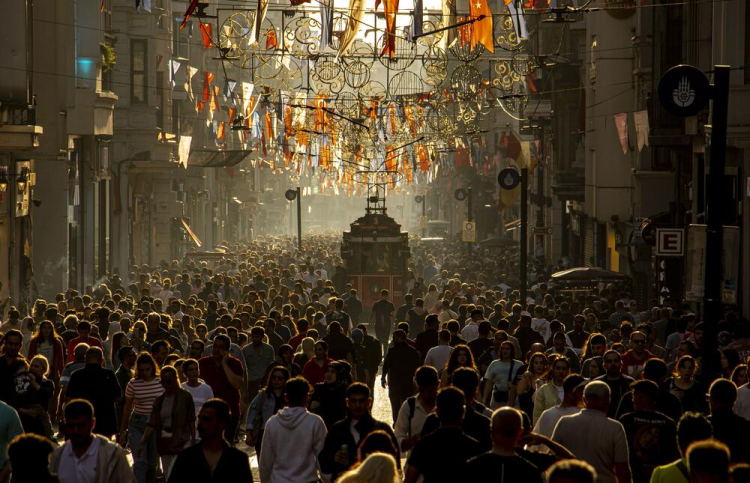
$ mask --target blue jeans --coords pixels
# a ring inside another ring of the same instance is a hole
[[[133,472],[138,483],[153,483],[156,478],[156,474],[159,458],[156,442],[156,433],[154,432],[148,440],[139,457],[138,454],[138,449],[146,429],[149,416],[132,413],[129,421],[128,430],[128,446],[132,453],[133,463]]]

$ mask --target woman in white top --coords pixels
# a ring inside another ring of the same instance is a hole
[[[200,379],[200,371],[198,362],[194,359],[186,359],[182,365],[182,371],[186,382],[182,383],[181,387],[192,394],[195,405],[195,413],[198,414],[204,402],[214,397],[213,391],[211,387]]]

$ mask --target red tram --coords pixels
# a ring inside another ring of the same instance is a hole
[[[342,259],[353,287],[357,289],[364,307],[368,310],[378,300],[382,289],[388,289],[390,293],[390,300],[397,306],[403,303],[408,263],[410,256],[408,233],[401,231],[401,225],[387,215],[383,197],[373,196],[368,199],[366,214],[350,224],[350,231],[344,232],[341,250]]]

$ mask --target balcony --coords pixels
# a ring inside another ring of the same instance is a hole
[[[69,109],[68,118],[68,130],[70,134],[81,135],[109,136],[113,135],[113,122],[114,106],[119,97],[112,92],[83,88],[76,88],[74,105]]]
[[[35,108],[33,105],[12,103],[8,102],[0,101],[0,151],[5,151],[30,150],[39,147],[39,138],[43,133],[43,127],[35,125]]]
[[[585,181],[585,171],[583,167],[573,167],[563,170],[555,170],[552,186],[552,190],[554,194],[563,200],[584,201],[585,197],[584,189]]]

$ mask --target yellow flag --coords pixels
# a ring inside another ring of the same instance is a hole
[[[343,33],[339,50],[338,57],[344,56],[353,43],[358,33],[364,14],[364,0],[350,0],[348,11],[348,19],[347,24]]]

